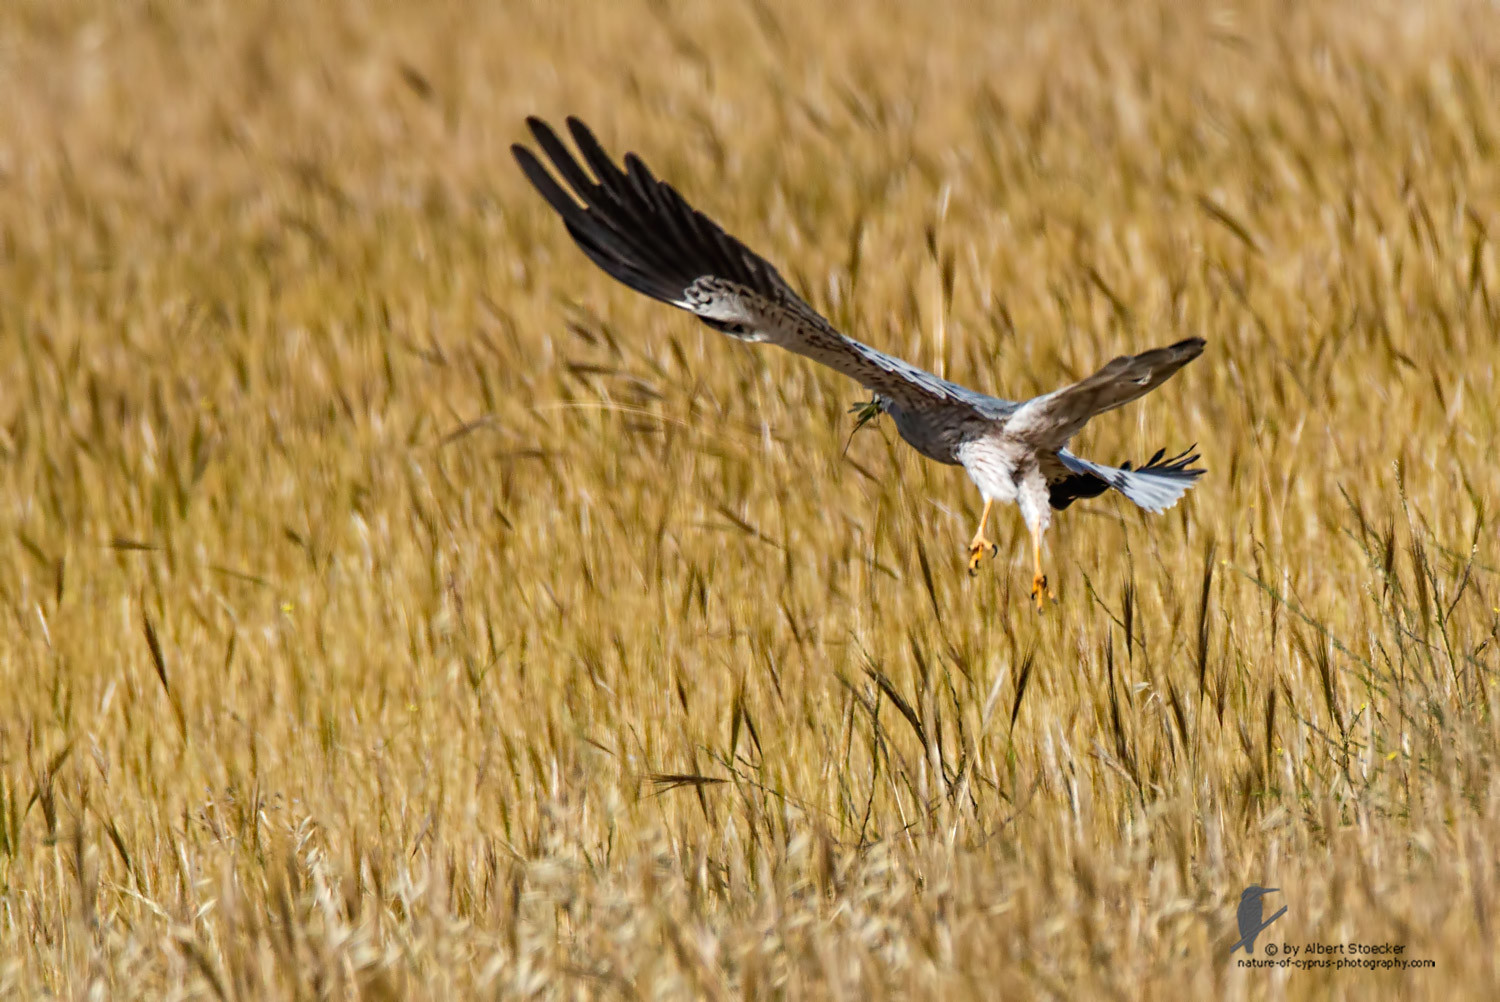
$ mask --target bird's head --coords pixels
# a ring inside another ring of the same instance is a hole
[[[1246,900],[1257,899],[1265,894],[1279,891],[1279,888],[1269,888],[1251,884],[1242,893],[1242,900]]]

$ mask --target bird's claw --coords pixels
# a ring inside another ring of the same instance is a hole
[[[968,572],[971,577],[977,575],[981,563],[985,556],[987,550],[990,557],[997,557],[999,550],[998,545],[986,539],[980,538],[973,541],[969,547]]]
[[[1036,606],[1038,613],[1044,612],[1045,600],[1056,600],[1055,594],[1049,589],[1046,576],[1042,574],[1035,574],[1030,595]]]

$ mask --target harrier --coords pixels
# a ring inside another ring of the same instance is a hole
[[[657,179],[633,152],[618,166],[581,121],[569,117],[568,128],[588,171],[543,120],[528,118],[531,134],[573,195],[566,191],[528,148],[517,143],[511,149],[525,175],[560,217],[580,250],[606,273],[634,290],[694,314],[708,326],[745,342],[769,342],[835,369],[872,391],[874,411],[889,414],[903,439],[923,455],[944,464],[963,466],[983,496],[983,511],[969,549],[969,573],[976,573],[984,556],[999,553],[984,531],[993,504],[1017,502],[1031,535],[1035,570],[1031,593],[1039,612],[1049,594],[1040,547],[1053,510],[1113,489],[1147,511],[1160,512],[1173,506],[1204,470],[1191,466],[1199,457],[1191,448],[1169,459],[1161,449],[1143,466],[1108,467],[1076,456],[1065,447],[1092,417],[1148,394],[1203,351],[1205,341],[1195,337],[1133,356],[1118,357],[1082,381],[1023,402],[1004,400],[965,388],[841,334],[791,288],[774,267],[687,203],[671,185]]]

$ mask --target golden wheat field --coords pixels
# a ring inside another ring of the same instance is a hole
[[[1500,472],[1500,13],[1483,3],[861,2],[106,2],[15,0],[0,10],[0,997],[24,999],[919,998],[1473,998],[1496,988],[1500,914]],[[1202,335],[1208,351],[1155,394],[1090,426],[1075,447],[1112,464],[1198,443],[1209,472],[1173,511],[1153,517],[1114,495],[1077,503],[1054,520],[1046,554],[1057,604],[1032,611],[1028,536],[1014,507],[996,510],[1000,555],[971,580],[963,565],[981,500],[962,470],[922,460],[884,418],[851,437],[860,387],[793,354],[740,344],[612,282],[583,257],[510,158],[527,114],[582,116],[617,155],[631,149],[780,270],[848,334],[984,391],[1021,399],[1084,376],[1115,355]],[[1277,887],[1254,958],[1234,947],[1241,891]],[[1405,968],[1268,966],[1267,943],[1304,959],[1411,962]]]

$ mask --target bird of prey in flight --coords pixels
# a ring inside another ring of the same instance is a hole
[[[963,466],[983,496],[983,512],[969,548],[969,572],[974,574],[985,556],[999,553],[984,532],[993,503],[1017,503],[1033,540],[1034,573],[1031,595],[1040,611],[1049,592],[1042,566],[1041,544],[1053,510],[1112,489],[1152,513],[1170,509],[1201,474],[1192,448],[1167,459],[1163,449],[1139,468],[1106,466],[1074,455],[1065,447],[1092,417],[1148,394],[1203,351],[1205,341],[1195,338],[1112,361],[1084,380],[1023,402],[1004,400],[966,388],[843,335],[796,293],[774,267],[687,203],[674,187],[657,179],[633,152],[618,166],[581,121],[570,117],[566,123],[587,170],[545,122],[528,117],[530,133],[572,194],[559,184],[530,149],[517,143],[511,149],[522,171],[559,216],[581,251],[605,272],[636,291],[694,314],[706,325],[742,341],[771,343],[838,370],[873,391],[873,407],[890,416],[903,439],[924,456],[945,464]]]

